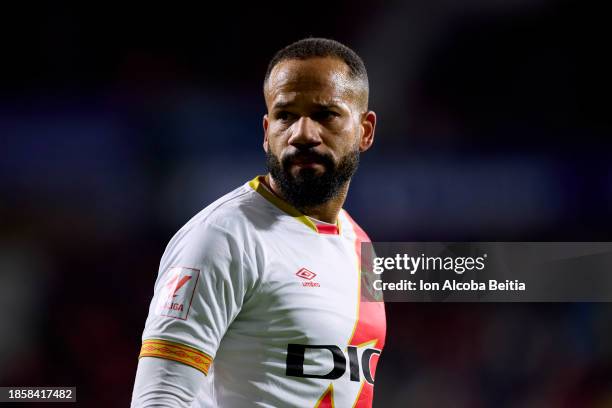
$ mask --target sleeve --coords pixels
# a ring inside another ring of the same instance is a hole
[[[156,358],[143,358],[139,361],[132,398],[131,408],[157,407],[191,407],[205,379],[202,372],[187,365],[172,360]]]
[[[181,230],[170,242],[162,258],[153,296],[143,334],[143,340],[140,357],[157,357],[181,362],[207,374],[217,351],[220,342],[231,323],[239,313],[246,297],[255,284],[256,278],[254,269],[241,245],[245,238],[212,224],[199,224],[192,228]]]

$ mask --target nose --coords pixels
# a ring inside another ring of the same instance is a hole
[[[299,149],[314,147],[321,144],[321,140],[317,123],[310,118],[302,116],[298,121],[293,124],[292,134],[288,141],[289,144]]]

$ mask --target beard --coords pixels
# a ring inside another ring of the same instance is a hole
[[[331,156],[319,153],[311,149],[301,150],[286,156],[281,160],[268,149],[266,156],[266,164],[268,170],[286,201],[301,210],[314,207],[325,203],[337,197],[343,188],[350,180],[358,168],[360,152],[357,148],[341,158],[336,165]],[[307,158],[315,161],[324,167],[323,173],[319,175],[316,169],[308,168],[300,168],[295,176],[290,171],[292,163],[297,158]]]

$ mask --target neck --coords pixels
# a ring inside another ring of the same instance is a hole
[[[324,222],[331,223],[336,223],[340,211],[346,199],[347,193],[348,193],[349,183],[347,182],[338,195],[334,198],[320,205],[306,208],[298,208],[303,214]],[[287,201],[272,177],[268,173],[264,180],[267,187],[277,196]]]

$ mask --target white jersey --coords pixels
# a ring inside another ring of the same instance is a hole
[[[369,239],[343,209],[340,213],[337,226],[317,224],[277,197],[266,188],[258,177],[221,198],[197,214],[171,240],[163,256],[145,329],[140,357],[151,356],[179,361],[208,374],[209,390],[200,394],[197,406],[244,407],[368,407],[372,405],[375,368],[385,340],[386,325],[384,303],[362,301],[360,280],[360,243]]]

